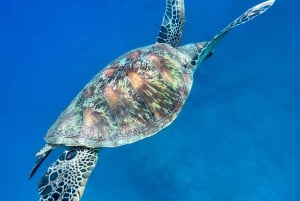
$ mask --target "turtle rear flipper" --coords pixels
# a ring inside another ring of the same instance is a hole
[[[261,3],[251,8],[242,14],[242,15],[237,18],[227,26],[218,34],[210,41],[206,43],[204,47],[199,49],[197,53],[194,56],[191,62],[192,65],[194,66],[200,63],[205,59],[206,59],[209,54],[213,51],[216,46],[228,32],[234,28],[251,20],[263,13],[274,4],[275,0],[268,0],[266,1]]]
[[[86,148],[82,147],[72,147],[67,150],[49,167],[47,172],[41,179],[38,187],[40,196],[40,201],[58,200],[65,201],[79,201],[83,194],[87,181],[95,166],[97,162],[98,157],[99,149]]]
[[[179,46],[185,21],[185,19],[184,0],[167,0],[166,4],[166,8],[161,26],[157,40],[158,43],[166,43],[174,47],[175,47]]]

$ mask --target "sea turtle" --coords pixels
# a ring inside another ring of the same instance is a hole
[[[176,118],[188,96],[193,82],[193,74],[196,68],[200,63],[211,55],[215,47],[219,42],[231,29],[244,23],[263,13],[274,4],[274,0],[268,0],[249,9],[225,28],[209,42],[200,42],[179,46],[185,21],[184,0],[167,0],[165,12],[156,43],[148,46],[135,49],[126,53],[113,61],[93,78],[80,92],[60,116],[49,130],[45,138],[47,144],[36,155],[38,159],[29,176],[31,178],[41,164],[50,153],[52,149],[63,146],[68,147],[50,167],[41,179],[38,188],[40,196],[40,201],[80,201],[88,179],[96,164],[100,150],[104,147],[115,147],[135,142],[155,134],[170,124]]]

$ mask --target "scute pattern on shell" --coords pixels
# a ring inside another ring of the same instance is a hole
[[[166,44],[156,44],[137,49],[129,52],[116,59],[90,81],[61,115],[55,123],[50,129],[46,137],[47,142],[53,144],[64,144],[70,146],[79,146],[98,147],[117,146],[133,142],[155,134],[174,120],[181,109],[189,93],[192,82],[192,73],[184,68],[185,62],[184,56],[177,50]]]

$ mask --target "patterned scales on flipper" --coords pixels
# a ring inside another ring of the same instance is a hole
[[[184,27],[185,19],[184,0],[167,0],[166,7],[166,8],[161,26],[157,40],[157,42],[162,43],[166,43],[174,47],[175,47],[179,46],[182,35],[182,32]]]
[[[197,53],[194,56],[191,62],[191,65],[196,66],[201,63],[204,59],[206,59],[207,55],[211,53],[218,44],[228,32],[234,28],[247,22],[253,19],[263,13],[268,9],[274,4],[275,0],[269,0],[264,2],[263,2],[251,8],[242,14],[242,15],[237,18],[227,26],[218,34],[210,41],[205,44],[203,48],[198,49]]]
[[[43,176],[40,182],[38,187],[40,195],[40,201],[79,201],[83,194],[85,187],[87,181],[97,162],[99,149],[95,149],[76,147],[71,147],[64,152],[48,169],[47,173]]]

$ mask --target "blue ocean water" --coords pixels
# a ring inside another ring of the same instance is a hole
[[[294,0],[277,0],[276,4],[263,15],[231,32],[218,47],[213,56],[199,67],[195,74],[194,86],[182,112],[173,124],[155,136],[127,146],[103,150],[98,165],[90,179],[82,201],[113,201],[120,200],[145,201],[299,201],[300,159],[299,137],[300,123],[300,72],[299,68],[300,64],[300,22],[299,3]],[[63,1],[39,1],[12,0],[0,2],[0,26],[1,108],[0,112],[1,138],[0,154],[1,158],[1,200],[38,200],[37,183],[49,164],[53,162],[62,150],[58,150],[47,159],[32,180],[28,180],[28,174],[35,161],[34,155],[44,144],[43,137],[56,118],[85,84],[110,61],[128,50],[155,42],[164,10],[165,2],[161,0],[146,0],[140,1],[130,0],[100,1],[83,0]],[[220,0],[213,1],[193,0],[186,0],[186,25],[182,43],[196,42],[209,39],[237,16],[260,1]]]

